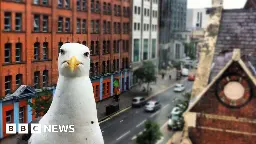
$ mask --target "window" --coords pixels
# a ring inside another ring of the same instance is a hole
[[[65,0],[65,6],[68,10],[70,7],[70,1],[69,0]]]
[[[107,71],[109,74],[110,70],[110,60],[108,60],[107,63]]]
[[[34,32],[39,32],[40,30],[40,15],[34,15]]]
[[[121,16],[121,6],[120,5],[116,8],[118,8],[117,11],[117,15],[120,16]]]
[[[107,33],[106,26],[107,28],[106,24],[106,21],[104,21],[103,24],[103,31],[105,35]]]
[[[70,18],[66,18],[65,25],[65,32],[70,32]],[[61,31],[63,29],[61,28],[62,26],[60,28]],[[63,24],[59,24],[61,25]]]
[[[40,44],[41,43],[37,42],[35,43],[34,44],[34,60],[39,60],[39,52]]]
[[[85,34],[86,32],[86,22],[85,18],[82,22],[82,33]]]
[[[11,88],[12,82],[11,84],[12,80],[12,76],[8,75],[10,76],[5,76],[5,95],[10,94],[11,94]]]
[[[138,15],[140,15],[140,7],[138,7]],[[127,10],[128,11],[128,7]],[[126,12],[128,13],[130,12]]]
[[[115,68],[116,64],[115,59],[113,61],[113,72],[117,71],[116,70],[116,66]]]
[[[99,41],[96,41],[95,49],[96,47],[95,51],[98,56],[99,52]]]
[[[39,89],[40,85],[39,81],[40,82],[39,80],[41,79],[39,79],[40,77],[40,72],[39,71],[35,71],[37,72],[34,72],[34,87],[35,89]]]
[[[140,54],[139,50],[140,48],[139,43],[139,39],[134,39],[134,46],[133,59],[134,62],[138,62],[139,60],[139,52]]]
[[[122,24],[118,23],[118,34],[122,33],[121,32],[121,25]]]
[[[94,41],[91,41],[91,46],[90,44],[91,48],[90,52],[93,56],[95,54],[94,43]]]
[[[58,32],[62,32],[63,30],[63,17],[59,17],[58,20]]]
[[[63,42],[59,42],[58,45],[58,53],[60,53],[60,49],[63,44]]]
[[[152,39],[152,58],[155,58],[156,56],[156,39]]]
[[[77,6],[77,10],[81,10],[81,7],[80,0],[76,0],[77,2],[76,1]]]
[[[175,55],[176,59],[180,59],[180,44],[176,44],[175,51]]]
[[[9,12],[5,12],[4,15],[4,30],[7,31],[11,31],[11,13]]]
[[[133,13],[137,14],[137,7],[136,5],[134,9],[136,11]]]
[[[40,1],[38,0],[33,0],[33,4],[39,5]]]
[[[106,41],[103,41],[103,49],[102,50],[103,54],[106,54]]]
[[[91,0],[91,12],[94,12],[94,0]]]
[[[106,92],[105,90],[106,88],[106,84],[104,82],[103,85],[102,92],[103,96],[104,96]]]
[[[99,73],[98,74],[99,67],[99,63],[97,61],[95,64],[95,74],[98,75]]]
[[[143,60],[147,60],[148,58],[148,39],[144,39],[144,43],[143,56]]]
[[[16,47],[15,51],[16,57],[15,55],[16,60],[14,61],[18,62],[21,62],[21,58],[22,48],[22,44],[20,43],[16,43]]]
[[[99,1],[96,1],[96,9],[95,7],[96,12],[100,12],[100,6]]]
[[[97,99],[99,96],[99,85],[96,85],[96,89],[95,96]]]
[[[96,21],[92,20],[91,21],[91,27],[90,25],[91,29],[91,32],[93,35],[94,31],[94,22]]]
[[[17,74],[16,77],[16,88],[18,88],[21,84],[22,86],[22,74]]]
[[[99,30],[100,24],[99,20],[96,20],[95,27],[95,33],[99,33]]]
[[[58,0],[58,7],[61,8],[63,7],[63,0]]]
[[[81,33],[81,19],[77,19],[77,24],[76,29],[77,33]]]
[[[108,9],[107,7],[108,11],[108,14],[111,14],[111,6],[109,2],[108,4]]]
[[[110,41],[108,39],[107,44],[107,53],[110,53]]]
[[[134,23],[134,29],[136,32],[137,27],[137,23]]]
[[[87,0],[82,0],[82,9],[83,11],[87,10]]]
[[[43,45],[43,60],[47,60],[48,58],[48,42],[44,42]]]
[[[21,31],[22,29],[22,14],[20,13],[16,13],[15,20],[15,30],[17,31]]]
[[[43,32],[48,32],[48,16],[43,16]]]
[[[10,111],[6,111],[6,123],[13,123],[13,110],[8,110]]]
[[[111,32],[111,23],[109,21],[107,24],[107,33],[110,34]]]
[[[94,63],[91,62],[90,65],[90,76],[94,76]]]
[[[115,21],[114,24],[114,31],[115,35],[117,32],[116,25],[117,25]]]
[[[47,87],[48,85],[48,70],[44,70],[43,73],[43,87]]]
[[[48,0],[42,0],[42,4],[44,5],[48,5]]]
[[[19,123],[24,123],[25,122],[24,120],[25,112],[24,114],[25,108],[26,107],[20,107],[19,110]]]
[[[140,30],[140,23],[138,23],[138,30]],[[128,31],[128,30],[127,29],[127,31]]]
[[[103,11],[105,15],[107,12],[107,5],[105,1],[103,4]]]
[[[144,10],[144,16],[146,16],[146,14],[147,10],[145,8]]]
[[[12,44],[10,43],[6,43],[5,46],[5,63],[11,63],[11,50]]]
[[[114,40],[113,43],[113,50],[115,54],[116,52],[116,40]]]
[[[114,5],[114,14],[116,17],[117,13],[117,7],[118,6]]]
[[[106,68],[106,65],[104,60],[102,63],[102,74],[105,74],[106,70],[105,72]]]
[[[124,51],[129,52],[129,40],[126,40],[126,50]]]

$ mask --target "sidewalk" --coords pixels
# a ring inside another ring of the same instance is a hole
[[[120,95],[120,99],[119,104],[120,111],[131,106],[132,100],[134,97],[138,96],[142,96],[147,97],[150,95],[157,93],[157,92],[165,89],[175,82],[178,82],[175,80],[176,76],[176,71],[174,70],[170,71],[172,72],[168,72],[168,74],[166,74],[164,79],[162,79],[162,77],[159,73],[157,76],[157,83],[151,83],[150,86],[153,89],[151,90],[148,95],[146,92],[142,92],[143,86],[147,87],[147,84],[139,85],[137,85],[133,87],[128,91],[125,92]],[[107,116],[105,115],[106,107],[107,106],[112,103],[113,103],[113,98],[109,98],[109,99],[97,103],[98,117],[98,118],[100,121],[106,118]],[[172,79],[170,81],[169,78],[170,73],[172,75]]]

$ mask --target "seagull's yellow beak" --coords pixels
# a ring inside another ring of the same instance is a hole
[[[78,61],[74,55],[69,61],[68,59],[68,64],[71,71],[73,72],[78,66],[81,62]]]

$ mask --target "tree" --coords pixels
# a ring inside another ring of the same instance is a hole
[[[158,124],[155,123],[151,121],[146,121],[145,124],[145,130],[142,134],[137,137],[136,142],[138,144],[154,144],[161,138],[162,134],[160,131],[160,129],[158,125]]]
[[[143,62],[143,66],[134,71],[134,76],[135,76],[140,80],[143,82],[147,83],[147,93],[149,89],[149,85],[151,82],[155,82],[157,77],[156,78],[155,66],[152,62],[148,61],[149,62]]]
[[[184,43],[185,52],[186,56],[190,57],[193,61],[196,57],[196,51],[195,42],[191,42],[189,43]]]
[[[32,109],[33,110],[33,114],[37,115],[35,116],[37,117],[44,116],[42,115],[46,114],[52,102],[52,95],[51,91],[47,90],[43,90],[42,92],[38,94],[35,98],[35,102],[33,103],[29,101],[28,102],[28,103]]]

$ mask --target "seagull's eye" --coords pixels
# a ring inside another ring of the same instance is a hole
[[[60,49],[60,52],[63,56],[65,53],[66,52],[62,49]]]
[[[88,57],[89,56],[89,52],[85,52],[84,55],[86,57]]]

